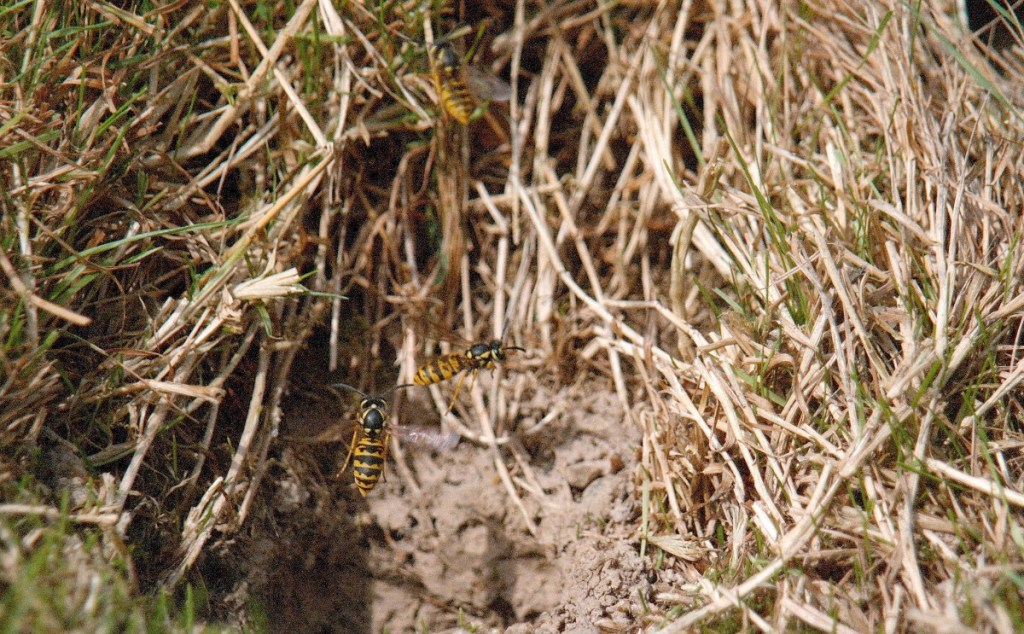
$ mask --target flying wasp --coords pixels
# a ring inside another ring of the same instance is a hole
[[[414,375],[413,381],[416,385],[427,386],[450,379],[462,373],[454,391],[449,408],[453,405],[463,382],[467,374],[475,376],[480,369],[494,369],[498,362],[503,362],[509,350],[513,350],[526,352],[524,348],[516,346],[506,346],[500,338],[487,343],[477,343],[462,351],[441,355],[419,368]]]
[[[437,450],[447,450],[452,448],[458,443],[459,437],[456,433],[410,426],[389,425],[388,406],[383,397],[389,393],[402,388],[412,387],[412,384],[400,384],[379,395],[368,395],[350,385],[339,383],[334,385],[351,391],[361,396],[359,419],[359,427],[354,431],[348,454],[339,474],[344,473],[351,459],[353,466],[353,473],[355,484],[360,494],[365,497],[369,494],[383,475],[391,432],[416,444],[429,446]]]
[[[466,64],[451,42],[453,34],[436,40],[429,50],[431,72],[438,98],[445,112],[459,123],[466,125],[482,102],[495,101],[507,101],[511,95],[511,87],[501,79],[478,67]]]

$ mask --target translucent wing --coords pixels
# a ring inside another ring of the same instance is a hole
[[[501,102],[507,101],[511,96],[511,87],[508,83],[485,70],[475,66],[465,65],[465,78],[470,91],[477,97],[483,100]]]
[[[447,451],[452,449],[459,443],[460,435],[454,432],[444,432],[439,429],[415,426],[403,426],[393,426],[390,432],[405,441],[419,446],[428,448],[438,451]]]
[[[427,340],[435,342],[444,341],[451,345],[453,349],[468,349],[476,342],[462,336],[459,331],[433,314],[429,306],[406,317],[406,322],[411,325],[420,342]]]

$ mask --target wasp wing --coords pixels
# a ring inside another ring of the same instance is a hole
[[[422,447],[426,447],[438,451],[447,451],[453,449],[460,441],[460,434],[453,432],[446,432],[433,428],[403,425],[393,427],[390,432],[405,441]]]
[[[486,101],[504,102],[509,100],[512,92],[511,87],[508,83],[479,67],[467,65],[465,69],[465,77],[467,85],[472,93],[477,97]]]

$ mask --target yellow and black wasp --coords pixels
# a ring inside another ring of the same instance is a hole
[[[416,427],[389,425],[388,406],[383,397],[389,393],[402,388],[412,387],[412,383],[398,385],[379,395],[368,395],[350,385],[339,383],[334,385],[351,391],[361,396],[359,419],[359,426],[353,434],[348,454],[343,465],[339,471],[339,475],[344,472],[351,460],[353,464],[353,473],[355,484],[360,494],[365,497],[369,494],[383,475],[391,432],[416,444],[426,445],[438,450],[447,450],[452,448],[458,443],[459,437],[456,433]]]
[[[468,373],[474,377],[480,369],[492,369],[496,367],[497,363],[505,361],[507,352],[513,350],[526,352],[524,348],[516,346],[506,346],[500,338],[487,343],[477,343],[462,351],[445,354],[435,358],[418,369],[413,378],[414,385],[427,386],[451,379],[462,372],[450,402],[454,403],[463,382]]]
[[[445,112],[462,125],[467,125],[477,108],[487,101],[507,101],[511,95],[511,88],[508,83],[480,68],[466,63],[451,41],[454,34],[436,40],[429,50],[429,56],[432,76],[439,101]]]

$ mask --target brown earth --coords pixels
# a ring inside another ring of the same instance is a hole
[[[458,627],[508,628],[514,632],[553,631],[627,631],[634,625],[651,591],[650,562],[642,561],[635,529],[640,510],[634,483],[637,461],[630,448],[639,445],[640,432],[626,422],[615,394],[594,386],[573,389],[559,415],[539,426],[556,395],[539,392],[520,404],[515,436],[532,472],[524,491],[540,485],[544,496],[527,495],[521,505],[537,528],[532,536],[522,512],[502,484],[490,448],[465,441],[449,452],[403,451],[416,484],[407,481],[393,463],[366,501],[358,498],[347,471],[340,479],[330,477],[344,455],[345,440],[319,445],[284,440],[278,475],[267,488],[267,506],[242,540],[226,545],[215,558],[241,579],[225,590],[237,607],[262,605],[272,631],[367,632],[443,631]],[[329,425],[330,408],[313,406],[289,416],[282,430]],[[498,453],[520,484],[525,475],[503,447]],[[405,404],[410,413],[428,411],[424,391]]]

